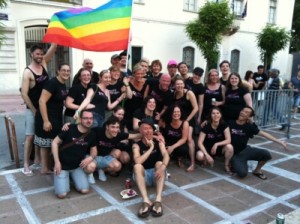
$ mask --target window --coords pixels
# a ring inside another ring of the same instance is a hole
[[[142,49],[143,51],[142,47],[132,46],[131,50],[132,54],[131,52],[132,57],[130,58],[131,60],[131,68],[133,68],[135,64],[137,64],[140,60],[142,57]]]
[[[231,53],[231,62],[230,60],[231,65],[230,68],[231,68],[231,72],[237,72],[238,74],[239,70],[239,66],[240,56],[240,51],[236,49],[234,50],[232,50]]]
[[[188,66],[189,72],[192,72],[194,67],[195,50],[193,47],[184,47],[183,50],[183,60]]]
[[[30,64],[31,60],[30,55],[30,49],[32,45],[38,44],[44,47],[45,51],[50,47],[50,44],[46,43],[42,43],[43,36],[45,35],[47,28],[47,27],[42,25],[40,26],[33,26],[25,27],[25,31],[26,59],[26,64]],[[47,65],[50,77],[55,77],[55,72],[59,64],[63,63],[67,63],[70,64],[70,48],[62,46],[58,46],[56,51],[52,59]],[[69,88],[70,85],[70,81],[69,79],[67,83],[66,83]]]
[[[275,24],[276,16],[277,4],[277,0],[270,0],[270,4],[269,13],[268,23],[273,24]]]
[[[197,1],[195,0],[184,0],[184,10],[193,12],[197,12]]]
[[[243,8],[242,5],[243,7],[243,0],[235,0],[234,2],[233,0],[231,4],[234,4],[230,7],[233,7],[233,10],[232,8],[234,15],[239,16],[241,16]]]

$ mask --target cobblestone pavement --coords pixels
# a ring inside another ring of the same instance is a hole
[[[245,179],[229,176],[224,172],[222,160],[218,160],[214,168],[201,168],[199,165],[193,173],[188,173],[171,163],[167,171],[172,175],[166,183],[163,195],[163,203],[164,215],[159,218],[149,217],[143,220],[138,218],[136,214],[141,202],[141,197],[137,196],[131,199],[123,200],[119,194],[124,187],[125,180],[130,174],[124,170],[119,177],[109,177],[107,182],[98,181],[91,188],[91,193],[87,195],[80,195],[73,188],[66,199],[60,200],[55,197],[53,191],[53,177],[49,175],[40,175],[36,170],[34,176],[25,178],[20,169],[4,170],[3,165],[0,174],[0,223],[97,223],[198,223],[202,224],[217,223],[251,223],[264,224],[270,222],[276,218],[276,214],[280,212],[284,214],[300,209],[300,168],[299,164],[300,156],[300,124],[299,120],[293,120],[290,133],[290,139],[286,139],[285,135],[276,127],[266,130],[276,137],[287,141],[290,151],[285,151],[276,144],[257,137],[251,140],[251,144],[270,150],[273,158],[263,169],[268,178],[264,181],[257,178],[250,173]],[[155,189],[151,188],[149,192],[153,200]],[[0,150],[8,150],[0,145]],[[23,140],[23,133],[18,138]],[[3,126],[0,133],[3,134]]]

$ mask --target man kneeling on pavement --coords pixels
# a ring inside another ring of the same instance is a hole
[[[94,172],[96,165],[93,161],[97,155],[96,136],[94,132],[90,131],[93,121],[93,113],[87,110],[83,110],[80,115],[81,123],[77,124],[71,124],[67,130],[61,132],[52,142],[52,151],[55,165],[54,168],[54,187],[56,196],[61,199],[65,198],[70,189],[69,176],[71,175],[72,181],[73,179],[77,191],[83,194],[89,193],[89,184],[87,174]],[[86,155],[89,151],[89,156]]]
[[[254,135],[258,135],[281,145],[287,150],[288,150],[286,142],[278,140],[273,136],[261,130],[257,127],[255,123],[248,122],[254,115],[254,111],[252,107],[246,106],[241,111],[237,120],[228,122],[231,132],[231,143],[234,149],[234,156],[232,157],[231,164],[233,169],[237,174],[237,176],[242,178],[247,176],[248,170],[247,161],[250,160],[258,161],[257,167],[253,170],[252,174],[265,181],[267,178],[260,169],[272,158],[270,152],[264,149],[254,147],[247,145],[249,138],[253,138]]]
[[[156,217],[163,215],[162,204],[162,193],[164,185],[166,174],[166,168],[168,164],[169,160],[169,156],[166,150],[164,140],[162,136],[155,137],[153,136],[155,128],[152,120],[145,117],[139,124],[139,131],[143,138],[132,146],[133,152],[134,166],[134,170],[133,179],[135,180],[143,200],[141,207],[138,212],[138,216],[142,218],[148,217],[150,213]],[[156,198],[154,202],[149,199],[146,186],[152,186],[156,184]]]

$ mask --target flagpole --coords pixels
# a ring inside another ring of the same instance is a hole
[[[128,72],[127,74],[128,69],[129,57],[129,53],[131,53],[131,30],[132,18],[133,4],[133,0],[131,0],[131,5],[132,5],[131,9],[130,24],[129,31],[128,42],[127,46],[126,65],[125,69],[126,73],[126,76],[128,76]],[[129,50],[130,48],[130,52]]]

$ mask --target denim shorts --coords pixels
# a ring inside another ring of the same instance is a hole
[[[300,106],[300,94],[299,94],[295,96],[294,97],[294,105],[292,106],[296,107]]]
[[[35,118],[33,112],[29,109],[27,107],[25,114],[25,134],[26,136],[30,135],[34,135],[35,133]]]
[[[155,185],[156,184],[155,169],[156,168],[152,168],[150,169],[146,169],[144,170],[144,174],[146,186],[150,187]],[[134,172],[132,177],[135,182],[136,180],[136,179],[134,174]]]
[[[97,167],[97,169],[104,169],[108,167],[111,162],[115,159],[113,156],[109,155],[105,156],[97,156],[95,159]]]
[[[91,112],[93,113],[93,123],[92,127],[94,128],[95,127],[102,127],[104,123],[104,117],[99,114],[95,112]]]
[[[61,171],[59,175],[54,175],[54,185],[55,193],[56,195],[60,195],[68,193],[70,190],[70,185],[69,176],[71,175],[72,180],[74,181],[75,187],[78,191],[84,190],[88,190],[89,189],[89,185],[87,177],[87,175],[82,168],[78,167],[78,168],[71,170],[61,170]]]

